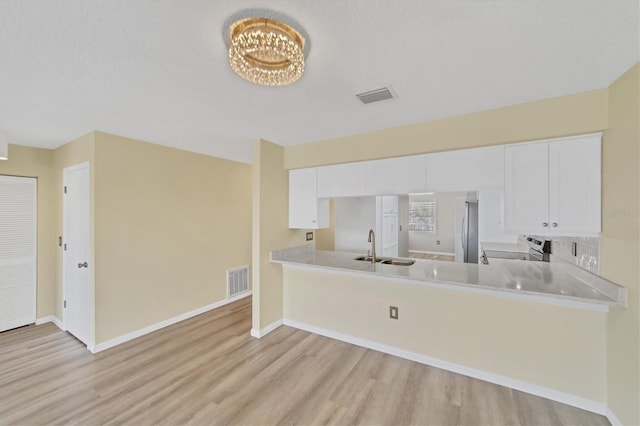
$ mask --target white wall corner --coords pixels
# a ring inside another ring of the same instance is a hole
[[[35,325],[39,325],[51,322],[52,323],[56,325],[60,330],[65,331],[66,331],[66,327],[64,326],[63,322],[58,319],[55,315],[51,315],[36,319]]]
[[[251,336],[256,338],[260,338],[263,337],[282,325],[283,325],[283,320],[281,319],[272,323],[263,329],[257,330],[254,328],[251,329]]]
[[[623,426],[623,424],[617,417],[613,411],[610,406],[607,406],[605,415],[611,424],[613,426]]]

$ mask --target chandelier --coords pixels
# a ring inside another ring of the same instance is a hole
[[[304,72],[304,57],[303,52],[305,41],[299,32],[284,23],[272,19],[252,17],[240,20],[231,25],[230,32],[229,63],[232,69],[243,78],[256,84],[271,86],[281,86],[290,84],[298,80]]]

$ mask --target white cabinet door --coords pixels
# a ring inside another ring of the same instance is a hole
[[[352,163],[317,167],[317,177],[318,181],[317,188],[317,197],[324,198],[358,196],[365,194],[366,186],[366,167],[364,162]]]
[[[549,232],[549,208],[548,179],[549,175],[548,166],[548,143],[533,143],[505,147],[505,230],[520,233],[541,233],[545,234]]]
[[[549,143],[549,199],[549,221],[552,233],[569,233],[600,232],[601,228],[601,141],[599,135],[559,141]]]
[[[431,154],[427,155],[426,178],[426,184],[428,192],[450,192],[480,190],[493,190],[502,191],[504,187],[504,147],[488,147],[486,148],[470,149]]]
[[[315,168],[289,170],[289,228],[302,229],[316,229],[329,227],[329,199],[317,199],[317,177]]]
[[[384,195],[417,193],[426,191],[425,180],[425,172],[426,160],[424,155],[368,161],[366,163],[366,195]]]

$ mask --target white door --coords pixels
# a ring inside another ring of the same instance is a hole
[[[90,271],[93,267],[89,262],[90,247],[89,202],[90,176],[88,162],[64,169],[63,178],[64,183],[63,194],[63,244],[64,318],[64,323],[67,330],[87,345],[90,341],[91,311],[91,300],[90,295],[91,275]]]
[[[549,233],[549,220],[548,149],[548,143],[536,143],[505,147],[505,203],[504,207],[505,217],[505,230],[520,233]]]
[[[376,216],[376,233],[379,243],[376,244],[379,256],[394,257],[398,257],[398,196],[380,196],[376,198],[376,207],[377,211]]]
[[[550,230],[554,233],[569,233],[592,232],[596,233],[601,231],[601,144],[599,134],[585,138],[553,142],[549,143],[549,171],[550,177],[549,186],[550,210],[549,214]]]
[[[37,236],[37,179],[20,177],[0,176],[0,332],[33,323],[36,319],[36,302]]]

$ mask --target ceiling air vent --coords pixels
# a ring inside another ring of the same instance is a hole
[[[364,104],[366,104],[395,98],[389,88],[385,87],[377,89],[361,93],[356,95],[360,100]]]

